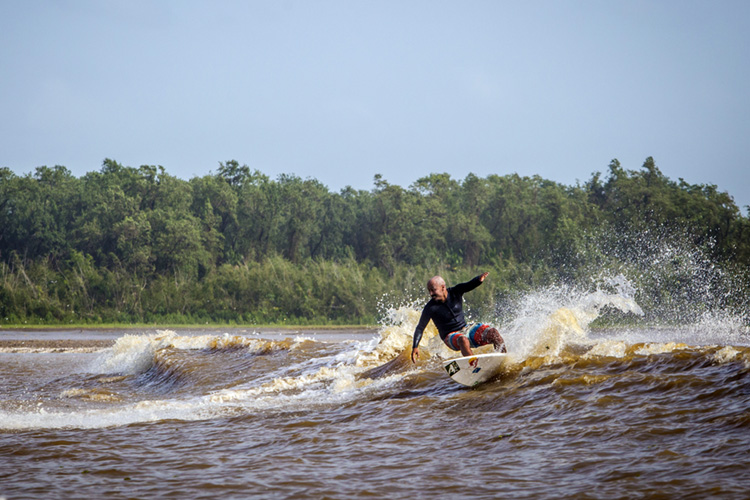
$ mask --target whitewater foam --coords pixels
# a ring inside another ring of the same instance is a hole
[[[279,347],[280,343],[274,343],[260,339],[252,339],[242,336],[226,334],[216,335],[184,336],[172,331],[159,331],[155,334],[127,334],[117,339],[114,345],[110,348],[102,350],[100,355],[92,364],[91,369],[93,373],[109,374],[116,373],[133,375],[145,372],[154,365],[157,352],[163,349],[172,348],[183,350],[212,349],[222,349],[238,347],[259,351],[270,349],[274,346]]]

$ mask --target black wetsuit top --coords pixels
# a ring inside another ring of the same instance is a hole
[[[413,348],[418,347],[420,341],[424,330],[431,319],[433,321],[440,335],[441,339],[445,339],[448,334],[460,330],[466,326],[466,323],[463,310],[463,294],[476,288],[483,282],[480,279],[481,276],[477,276],[469,282],[458,284],[453,287],[447,288],[447,298],[445,302],[439,302],[432,298],[424,307],[418,324],[415,330],[413,340]]]

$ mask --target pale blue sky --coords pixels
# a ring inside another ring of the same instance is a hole
[[[427,174],[446,172],[458,180],[470,173],[538,175],[568,185],[587,181],[595,170],[606,173],[610,160],[617,157],[626,169],[638,169],[650,155],[665,175],[695,184],[715,184],[732,195],[739,206],[750,205],[750,2],[743,0],[438,1],[316,1],[0,0],[0,164],[22,175],[41,165],[65,165],[77,176],[100,169],[104,157],[132,166],[157,163],[184,180],[217,171],[219,162],[234,159],[274,178],[282,173],[316,178],[335,192],[346,186],[370,190],[375,173],[404,188]]]

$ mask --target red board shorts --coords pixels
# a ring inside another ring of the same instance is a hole
[[[490,343],[486,338],[486,332],[490,325],[478,323],[471,326],[466,327],[461,330],[449,334],[445,337],[444,342],[449,348],[455,351],[460,351],[460,347],[458,343],[459,338],[463,336],[469,339],[471,348],[476,348]]]

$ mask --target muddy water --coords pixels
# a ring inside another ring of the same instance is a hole
[[[482,498],[750,498],[750,350],[745,332],[678,327],[591,331],[574,311],[560,309],[535,326],[525,323],[504,331],[512,360],[498,379],[471,389],[455,384],[443,373],[440,360],[451,355],[428,330],[420,363],[414,366],[407,358],[416,311],[406,311],[403,321],[375,330],[256,332],[252,330],[0,333],[0,498],[425,498],[467,496]]]

